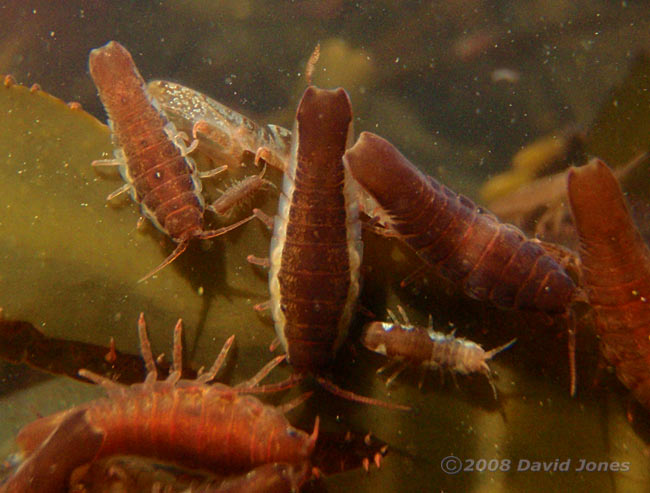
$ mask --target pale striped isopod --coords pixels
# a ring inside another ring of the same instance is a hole
[[[370,350],[382,354],[399,363],[397,370],[390,377],[385,384],[389,385],[407,365],[430,369],[438,369],[466,375],[473,373],[480,373],[486,376],[492,388],[496,400],[497,394],[490,369],[487,362],[500,352],[512,346],[516,339],[494,349],[486,351],[477,343],[461,337],[455,337],[455,330],[450,334],[434,331],[431,316],[428,327],[411,325],[404,310],[398,306],[403,319],[401,323],[389,309],[392,322],[371,322],[365,326],[361,339],[362,344]]]

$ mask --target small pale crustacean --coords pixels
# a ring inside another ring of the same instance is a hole
[[[291,132],[283,127],[272,125],[259,125],[251,119],[239,113],[211,98],[197,91],[176,83],[162,80],[155,80],[148,83],[147,87],[149,92],[159,103],[162,110],[181,132],[194,136],[198,141],[199,149],[217,163],[224,164],[231,168],[241,164],[246,154],[254,155],[256,161],[262,159],[269,165],[281,171],[285,171],[289,157],[291,142]]]
[[[104,46],[91,51],[89,59],[90,73],[109,118],[109,124],[116,147],[115,159],[93,162],[94,166],[105,165],[118,166],[126,184],[108,196],[108,200],[128,190],[134,201],[140,204],[142,214],[178,244],[175,250],[157,267],[139,280],[142,281],[157,272],[183,253],[192,239],[209,239],[226,233],[251,220],[252,216],[228,226],[213,230],[204,229],[205,200],[203,196],[201,179],[224,171],[224,167],[201,173],[188,155],[197,144],[186,147],[183,140],[184,134],[178,131],[161,110],[158,102],[149,92],[128,51],[117,42],[112,41]]]
[[[264,177],[267,165],[282,171],[286,170],[291,144],[291,132],[284,128],[274,125],[262,125],[194,89],[172,82],[155,79],[147,84],[148,90],[159,104],[162,110],[179,131],[194,137],[197,143],[197,152],[207,156],[216,164],[224,165],[231,171],[251,160],[256,164],[263,162],[265,166],[259,174],[250,175],[232,184],[206,208],[220,216],[227,216],[239,205],[246,202],[262,189],[274,185]]]
[[[223,216],[230,214],[236,206],[248,202],[258,192],[264,188],[276,188],[272,182],[264,178],[266,170],[266,163],[260,174],[251,175],[230,185],[209,207],[211,211]]]
[[[172,371],[166,380],[158,381],[156,367],[142,313],[138,323],[141,351],[148,373],[144,383],[125,386],[86,370],[80,370],[80,375],[104,387],[109,396],[37,420],[25,426],[19,433],[17,441],[26,459],[16,472],[0,489],[0,493],[41,491],[30,489],[30,484],[40,484],[50,473],[54,458],[68,454],[76,460],[59,462],[66,472],[85,463],[114,455],[135,455],[168,461],[181,466],[231,474],[248,471],[263,465],[275,463],[293,464],[302,469],[303,463],[309,463],[318,435],[318,417],[311,435],[291,426],[283,413],[304,400],[304,395],[282,407],[265,405],[249,393],[273,390],[273,386],[259,387],[259,383],[284,357],[275,358],[250,379],[234,387],[218,383],[210,384],[223,364],[234,337],[229,338],[211,368],[193,380],[182,379],[181,320],[175,326]],[[83,454],[72,453],[92,444],[93,448]],[[73,430],[74,434],[61,432],[62,425]]]
[[[387,386],[408,366],[420,367],[424,370],[433,369],[466,375],[473,373],[479,373],[486,376],[491,386],[496,401],[497,393],[490,368],[487,363],[497,354],[509,348],[515,343],[516,339],[486,352],[479,344],[461,337],[455,337],[455,330],[448,334],[434,331],[430,314],[428,327],[412,325],[402,307],[398,306],[403,322],[399,321],[392,311],[387,310],[392,322],[374,321],[365,326],[360,340],[367,349],[387,356],[391,361],[377,372],[381,372],[396,362],[397,367],[393,374],[386,381]],[[423,371],[420,386],[424,376]]]

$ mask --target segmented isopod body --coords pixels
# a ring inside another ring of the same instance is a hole
[[[95,459],[117,454],[141,456],[170,461],[183,466],[231,473],[247,471],[264,464],[279,462],[300,465],[310,459],[318,434],[318,419],[311,435],[292,427],[279,409],[264,404],[246,392],[255,392],[258,383],[281,359],[277,358],[251,379],[234,388],[218,383],[207,385],[215,376],[224,360],[233,338],[229,339],[211,369],[194,380],[181,380],[181,321],[177,325],[174,333],[173,370],[165,381],[157,381],[157,371],[147,336],[144,319],[141,315],[139,323],[141,350],[148,372],[145,382],[127,387],[88,371],[81,370],[80,375],[103,386],[108,394],[108,398],[99,399],[33,422],[24,427],[16,440],[28,456],[72,413],[83,411],[85,419],[93,429],[102,434],[103,440],[95,455]],[[67,454],[69,449],[85,445],[61,440],[58,453]]]
[[[58,493],[65,491],[71,474],[80,465],[91,462],[95,457],[103,442],[103,434],[89,423],[86,417],[86,411],[82,409],[67,411],[56,427],[42,441],[6,482],[0,485],[0,493]],[[71,447],[65,445],[71,443],[78,445]]]
[[[109,118],[109,124],[116,147],[114,160],[94,163],[118,165],[126,184],[108,198],[113,197],[124,191],[130,191],[133,200],[140,204],[142,213],[160,230],[170,236],[178,245],[174,252],[159,266],[144,278],[148,277],[172,261],[183,252],[192,238],[211,238],[225,233],[246,222],[249,218],[229,226],[215,230],[205,230],[203,226],[205,206],[199,172],[194,162],[187,154],[189,150],[182,142],[181,135],[161,111],[158,103],[148,92],[144,82],[128,51],[119,43],[112,41],[105,46],[92,50],[89,57],[89,70]]]
[[[287,129],[274,125],[260,125],[243,115],[197,91],[176,83],[160,80],[155,80],[148,83],[148,89],[166,114],[179,130],[195,136],[199,141],[199,148],[215,161],[233,167],[240,164],[245,153],[256,155],[260,148],[264,149],[263,159],[271,166],[284,172],[290,151],[291,133]]]
[[[277,335],[287,353],[289,362],[299,371],[317,372],[332,362],[336,352],[345,338],[359,292],[359,270],[362,252],[358,214],[352,182],[343,167],[342,158],[352,134],[352,113],[349,98],[343,89],[325,90],[310,86],[306,90],[298,107],[289,166],[285,174],[270,249],[269,287],[271,296],[271,309]]]
[[[79,493],[248,493],[295,493],[297,487],[305,482],[311,474],[308,462],[303,464],[271,463],[259,466],[244,474],[229,475],[223,478],[200,480],[201,478],[167,466],[153,463],[132,456],[124,457],[116,456],[92,462],[90,467],[81,468],[74,472],[69,489],[59,488],[55,492],[68,491]]]
[[[487,362],[500,352],[510,347],[515,343],[516,339],[489,351],[485,351],[479,344],[461,337],[455,337],[454,332],[447,334],[433,330],[433,325],[430,317],[428,328],[410,324],[406,315],[402,308],[398,306],[404,322],[399,321],[390,310],[388,312],[393,322],[384,322],[376,321],[366,325],[362,333],[361,342],[368,349],[386,356],[391,359],[401,363],[398,369],[387,381],[387,386],[408,365],[432,369],[448,370],[452,372],[465,375],[473,373],[480,373],[486,375],[491,386],[496,400],[496,389],[492,380],[491,372]]]
[[[389,218],[390,226],[407,245],[411,247],[426,264],[432,267],[444,277],[460,286],[467,295],[478,300],[488,301],[502,309],[527,309],[553,314],[565,314],[577,291],[575,284],[556,261],[536,242],[527,239],[523,233],[513,226],[501,223],[490,213],[478,207],[469,199],[452,191],[432,178],[424,175],[387,141],[371,133],[363,132],[355,145],[346,152],[344,160],[351,174],[378,203]]]
[[[241,180],[236,182],[230,186],[209,206],[212,211],[220,215],[228,215],[236,206],[246,202],[252,198],[254,194],[264,187],[272,186],[274,187],[273,183],[263,178],[266,168],[266,164],[260,174],[249,176]]]
[[[311,472],[305,463],[300,466],[294,464],[278,463],[272,463],[259,466],[243,476],[225,480],[225,481],[217,485],[212,486],[208,485],[200,485],[190,491],[193,493],[292,493],[299,490],[295,489],[309,478]]]
[[[650,409],[650,252],[632,220],[618,181],[606,164],[597,159],[582,167],[570,169],[568,180],[568,189],[571,208],[580,240],[580,254],[584,282],[589,301],[596,313],[595,324],[605,359],[616,368],[618,378],[646,408]]]

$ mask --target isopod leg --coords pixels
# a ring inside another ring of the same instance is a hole
[[[223,150],[232,147],[232,139],[227,133],[222,131],[215,125],[203,120],[199,120],[193,125],[192,132],[193,138],[198,140],[203,139],[218,145]],[[221,120],[225,123],[225,119]]]
[[[208,382],[215,378],[216,375],[220,369],[234,341],[235,337],[236,336],[232,335],[226,340],[218,356],[211,367],[207,372],[202,374],[197,377],[197,382],[203,384]]]
[[[262,380],[276,367],[283,361],[286,359],[286,355],[282,355],[276,357],[259,370],[254,376],[247,380],[237,385],[236,388],[241,388],[250,389],[256,387],[259,383]]]
[[[109,396],[110,397],[115,397],[118,395],[122,395],[124,388],[123,386],[110,379],[95,373],[89,370],[85,369],[81,369],[78,371],[78,375],[98,385],[102,386]]]
[[[397,358],[391,359],[390,359],[382,366],[375,371],[378,375],[383,373],[390,368],[391,368],[399,363],[399,360]]]
[[[179,256],[185,251],[189,243],[189,239],[186,239],[181,241],[172,253],[160,264],[137,281],[139,283],[143,282],[158,272],[171,263]]]
[[[405,362],[401,362],[394,372],[392,373],[385,383],[386,387],[389,387],[396,378],[405,370],[407,366]]]
[[[254,310],[259,312],[267,310],[270,308],[270,300],[266,300],[266,301],[256,304],[253,308]],[[275,349],[269,349],[272,351]]]
[[[219,167],[211,169],[212,170],[200,171],[198,176],[202,179],[207,178],[211,178],[219,174],[227,169],[228,168],[227,164]]]
[[[282,381],[275,383],[254,387],[246,387],[238,388],[239,391],[245,393],[273,393],[289,389],[294,386],[305,378],[305,374],[292,373],[289,377]]]
[[[302,394],[296,398],[286,403],[276,407],[277,410],[283,414],[285,414],[295,408],[299,406],[310,398],[313,392],[309,391],[311,392],[306,392]]]
[[[143,312],[141,312],[138,321],[138,332],[141,354],[145,363],[145,367],[147,372],[146,383],[151,383],[157,380],[157,368],[153,356],[150,342],[148,337],[146,323]]]
[[[208,239],[220,236],[230,231],[235,229],[253,219],[256,215],[251,215],[251,216],[225,227],[220,228],[215,230],[207,230],[195,235],[194,237],[200,239]]]
[[[173,338],[172,367],[172,372],[168,375],[167,381],[174,384],[181,378],[183,365],[182,350],[182,321],[180,318],[174,327]]]
[[[126,183],[111,193],[106,197],[106,201],[110,201],[115,198],[131,189],[132,185],[128,183]]]
[[[265,224],[269,230],[272,230],[274,226],[274,218],[268,215],[261,210],[257,208],[253,208],[253,214]]]
[[[400,288],[404,288],[411,284],[419,278],[423,278],[426,272],[427,268],[423,266],[417,268],[406,276],[400,283]]]
[[[188,141],[189,139],[188,135],[184,132],[178,131],[170,137],[174,145],[180,149],[183,156],[184,157],[193,152],[198,147],[199,143],[198,139],[194,139],[189,146],[186,146],[185,141]]]
[[[121,166],[126,164],[122,161],[117,159],[108,159],[104,160],[96,160],[92,161],[91,166],[95,167],[110,166]]]
[[[273,352],[280,346],[281,342],[279,339],[280,338],[275,337],[269,346],[269,351],[272,352]]]
[[[267,257],[259,257],[251,254],[247,256],[247,261],[252,264],[255,265],[268,269],[270,268],[270,259]]]
[[[485,373],[488,381],[492,389],[493,394],[495,401],[498,400],[498,396],[496,387],[493,376],[492,377],[492,372],[488,369],[489,370]]]
[[[314,376],[320,385],[328,391],[333,394],[351,401],[358,402],[369,405],[374,405],[390,409],[410,411],[410,407],[398,404],[390,403],[356,394],[352,392],[339,387],[329,380],[319,376]]]

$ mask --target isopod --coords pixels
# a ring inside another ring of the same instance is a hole
[[[285,173],[270,248],[269,288],[271,296],[270,304],[276,332],[290,362],[298,372],[310,371],[316,373],[331,364],[337,351],[346,337],[359,293],[359,273],[362,255],[362,244],[353,184],[343,166],[342,157],[352,136],[352,110],[348,96],[343,89],[325,90],[310,85],[305,91],[298,106],[289,165]]]
[[[209,207],[210,210],[220,215],[227,215],[239,204],[244,203],[252,198],[254,194],[264,187],[270,186],[274,187],[273,183],[263,177],[266,170],[266,163],[260,174],[249,176],[229,186]]]
[[[564,269],[538,242],[529,239],[516,227],[498,221],[496,217],[467,198],[454,192],[431,177],[425,176],[389,142],[369,132],[362,132],[356,144],[345,152],[344,162],[353,177],[379,205],[381,216],[387,218],[389,227],[412,249],[425,264],[462,289],[471,298],[489,302],[500,309],[520,309],[567,317],[568,323],[568,344],[571,381],[570,388],[571,395],[575,394],[576,384],[575,359],[575,322],[570,308],[573,302],[584,299],[584,295]]]
[[[477,300],[488,301],[501,309],[526,309],[552,314],[567,314],[567,308],[575,298],[578,290],[574,282],[538,242],[527,239],[523,233],[514,226],[499,222],[492,214],[477,206],[469,199],[452,191],[432,178],[424,175],[387,141],[371,133],[362,132],[356,144],[347,151],[344,158],[347,168],[355,179],[377,202],[389,219],[389,225],[408,246],[414,250],[423,262],[433,268],[443,277],[457,284],[469,296]]]
[[[199,149],[217,163],[223,163],[230,168],[238,166],[243,160],[245,154],[255,155],[257,159],[262,158],[269,165],[281,171],[285,171],[290,151],[291,131],[275,125],[261,125],[213,99],[197,91],[173,82],[157,80],[148,83],[147,87],[164,112],[179,130],[195,137],[199,143]]]
[[[116,456],[92,462],[89,467],[83,467],[75,470],[67,490],[76,493],[213,493],[292,493],[296,491],[296,486],[302,484],[308,480],[312,472],[306,463],[299,464],[271,463],[261,465],[244,474],[238,474],[202,480],[200,476],[192,476],[181,470],[177,470],[172,467],[148,462],[143,459],[131,456],[127,457]]]
[[[479,373],[486,376],[492,388],[495,400],[497,399],[497,393],[490,368],[487,363],[497,354],[511,347],[517,341],[514,339],[503,345],[488,351],[484,350],[479,344],[461,337],[455,337],[455,330],[448,334],[433,330],[433,323],[430,315],[428,327],[411,325],[403,308],[398,306],[403,321],[401,323],[392,312],[387,310],[392,322],[371,322],[364,327],[361,342],[367,349],[384,355],[398,363],[397,369],[386,381],[387,387],[408,365],[428,369],[439,369],[441,372],[445,370],[464,375]]]
[[[604,357],[608,363],[615,367],[617,376],[643,406],[650,410],[650,283],[650,251],[642,238],[631,217],[618,181],[604,162],[594,158],[588,165],[571,169],[568,176],[568,189],[570,205],[580,241],[579,251],[584,282],[589,302],[595,311],[595,325]]]
[[[277,214],[274,219],[269,259],[269,275],[270,307],[277,337],[286,352],[288,361],[295,369],[294,382],[311,372],[321,386],[336,395],[355,401],[396,409],[409,410],[406,406],[396,405],[357,395],[341,388],[321,375],[333,363],[337,352],[347,335],[360,289],[360,267],[363,247],[354,183],[343,166],[342,157],[353,135],[351,103],[345,89],[325,90],[308,85],[299,104],[292,136],[292,153],[284,176]]]
[[[191,493],[292,493],[297,491],[297,487],[305,482],[309,477],[311,473],[306,463],[299,465],[283,463],[269,463],[257,467],[245,475],[238,477],[227,479],[218,485],[213,486],[207,485],[201,485],[191,489]]]
[[[166,380],[157,382],[157,371],[147,334],[145,321],[141,314],[138,324],[141,351],[148,373],[144,383],[125,386],[86,370],[80,370],[80,375],[104,387],[108,396],[38,420],[27,425],[20,431],[17,440],[29,461],[37,449],[58,426],[76,413],[83,413],[83,419],[104,438],[93,459],[119,454],[136,455],[170,461],[182,466],[231,473],[248,471],[261,465],[278,462],[299,465],[309,461],[318,436],[318,417],[311,435],[291,426],[280,409],[265,405],[256,398],[245,394],[262,390],[257,383],[284,358],[276,358],[249,380],[235,387],[217,383],[208,385],[218,372],[233,341],[233,336],[229,339],[211,368],[194,380],[181,379],[182,362],[181,321],[175,326],[172,371]],[[56,453],[66,454],[85,445],[66,438],[57,442]]]
[[[185,251],[191,239],[209,239],[226,233],[249,221],[254,215],[223,228],[212,230],[204,230],[205,203],[202,193],[201,177],[212,176],[223,170],[226,166],[203,173],[199,172],[194,161],[187,155],[195,146],[186,147],[182,140],[183,136],[161,111],[158,102],[149,94],[129,52],[117,42],[112,41],[102,47],[92,50],[89,57],[90,73],[109,118],[109,124],[116,147],[114,160],[96,161],[92,165],[117,165],[126,184],[108,196],[109,200],[123,192],[129,191],[134,201],[140,204],[142,214],[178,244],[174,251],[157,267],[143,277],[140,282],[151,276],[170,263]]]
[[[73,471],[79,466],[94,460],[104,438],[103,433],[90,424],[87,418],[85,409],[76,409],[65,413],[60,419],[58,424],[32,452],[28,459],[24,461],[7,481],[0,485],[0,493],[59,493],[63,491],[67,491],[66,486]],[[68,446],[71,442],[77,446]]]

